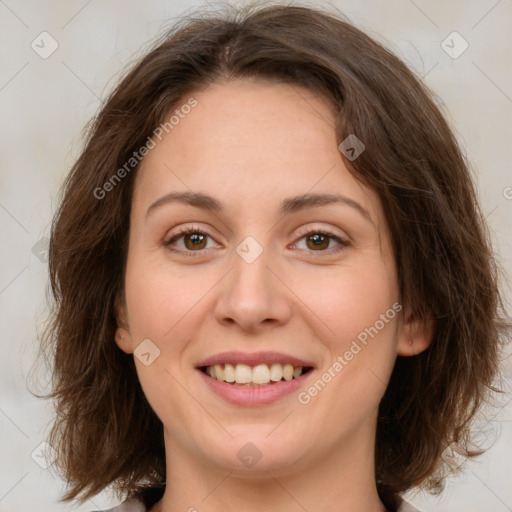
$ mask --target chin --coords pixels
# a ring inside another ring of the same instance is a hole
[[[283,431],[281,436],[276,432],[269,434],[275,426],[271,428],[267,425],[255,427],[251,425],[240,425],[230,431],[232,438],[227,435],[222,439],[215,441],[213,437],[206,438],[201,449],[203,456],[211,461],[215,465],[224,467],[228,470],[248,474],[284,469],[297,463],[305,454],[306,447],[298,435],[290,437],[289,432]]]

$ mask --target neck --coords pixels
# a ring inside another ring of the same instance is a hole
[[[243,510],[247,512],[260,512],[264,510],[278,510],[282,512],[295,512],[299,510],[358,512],[385,512],[385,508],[378,497],[374,473],[374,445],[376,417],[366,423],[325,453],[321,453],[288,466],[261,471],[242,472],[236,469],[216,465],[209,459],[199,458],[165,434],[167,474],[166,490],[162,500],[150,512],[224,512],[228,510]]]

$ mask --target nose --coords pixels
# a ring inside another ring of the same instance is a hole
[[[272,268],[273,264],[265,249],[254,261],[249,263],[234,251],[233,258],[234,269],[220,282],[222,287],[215,308],[215,316],[217,320],[227,326],[236,325],[244,331],[257,332],[269,327],[283,325],[288,321],[291,315],[291,293],[284,283],[284,279],[276,269]]]

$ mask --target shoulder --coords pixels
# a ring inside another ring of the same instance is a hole
[[[96,512],[148,512],[153,506],[156,503],[161,499],[164,493],[165,487],[149,487],[142,489],[128,497],[125,501],[115,507],[102,511],[93,511]]]
[[[141,500],[137,498],[132,498],[127,500],[115,507],[102,511],[93,511],[96,512],[147,512],[147,508]]]
[[[397,508],[397,512],[421,512],[420,510],[414,507],[410,504],[404,501],[402,501],[402,502],[398,509]]]

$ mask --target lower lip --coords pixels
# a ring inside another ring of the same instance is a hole
[[[212,391],[230,403],[241,406],[258,406],[273,403],[281,398],[294,392],[301,386],[314,370],[310,370],[306,373],[297,378],[290,381],[279,381],[275,383],[264,386],[243,386],[230,384],[210,377],[201,370],[197,370]]]

